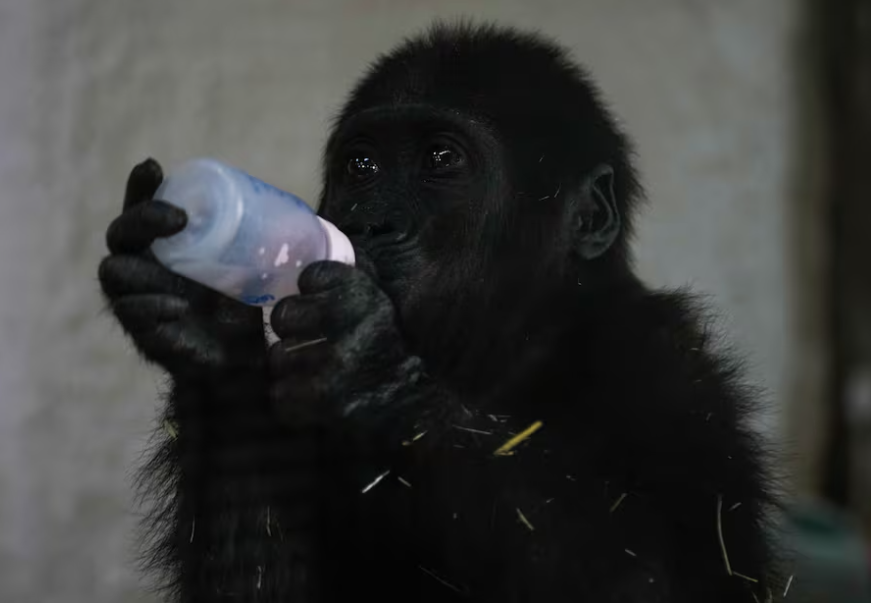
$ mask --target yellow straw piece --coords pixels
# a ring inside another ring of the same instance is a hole
[[[535,529],[534,527],[525,516],[519,508],[516,508],[516,511],[520,520],[530,531],[534,531]]]
[[[614,513],[621,504],[625,499],[627,497],[628,493],[624,492],[619,497],[613,504],[610,508],[609,513]]]
[[[494,454],[498,456],[507,456],[511,454],[511,450],[528,438],[542,427],[543,423],[540,421],[536,421],[523,431],[510,439],[495,451]]]
[[[404,446],[409,446],[420,439],[425,435],[426,435],[427,431],[424,431],[417,434],[410,440],[403,441],[402,444]]]
[[[754,583],[758,583],[758,580],[754,578],[733,571],[732,574],[734,576],[745,580]]]
[[[164,429],[171,439],[176,440],[178,437],[178,430],[176,425],[173,421],[169,420],[164,420],[163,425]]]

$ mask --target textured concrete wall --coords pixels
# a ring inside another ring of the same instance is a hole
[[[420,0],[255,2],[207,0],[132,2],[116,0],[4,0],[0,5],[0,545],[0,601],[52,603],[146,601],[130,562],[133,519],[129,478],[154,417],[160,376],[141,364],[110,320],[101,314],[95,270],[103,251],[103,229],[119,208],[124,179],[132,164],[151,154],[167,165],[200,153],[219,156],[313,200],[316,196],[318,159],[326,123],[355,76],[375,54],[438,15],[483,15],[519,25],[538,27],[572,47],[591,68],[638,141],[641,168],[651,199],[637,243],[640,269],[649,280],[666,285],[692,284],[713,295],[732,329],[732,342],[751,353],[753,376],[771,392],[776,409],[788,409],[797,392],[813,396],[814,327],[795,300],[799,272],[789,263],[794,217],[794,48],[798,4],[789,0],[671,0],[652,3],[639,0],[426,2]]]

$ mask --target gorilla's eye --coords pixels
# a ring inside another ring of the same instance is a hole
[[[364,180],[375,176],[381,170],[373,158],[367,155],[357,155],[350,158],[347,164],[347,172],[354,180]]]
[[[440,171],[461,166],[464,162],[464,158],[460,150],[452,145],[442,144],[438,144],[430,149],[426,157],[427,165],[430,170],[436,171]]]

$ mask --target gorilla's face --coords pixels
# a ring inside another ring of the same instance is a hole
[[[495,282],[509,246],[506,220],[512,219],[503,200],[511,197],[512,189],[506,177],[506,160],[494,132],[489,127],[454,112],[436,110],[424,105],[369,109],[352,116],[340,125],[327,147],[326,184],[320,213],[348,234],[359,250],[370,260],[382,286],[393,299],[406,323],[416,323],[425,305],[430,316],[435,308],[468,303],[473,293],[477,298],[485,284]]]
[[[559,153],[545,164],[530,148],[541,143],[515,134],[515,126],[449,109],[424,104],[377,104],[343,117],[327,144],[325,185],[319,213],[349,235],[359,252],[361,267],[368,267],[395,304],[408,339],[420,353],[456,360],[459,354],[489,353],[488,348],[513,335],[524,338],[531,328],[528,318],[557,311],[540,305],[541,300],[552,300],[560,288],[577,288],[582,262],[603,252],[615,238],[619,225],[610,186],[611,170],[606,166],[572,175],[554,173],[552,166]],[[476,331],[476,342],[486,341],[478,350],[468,349],[470,332]],[[559,148],[566,136],[552,137],[550,148]],[[535,116],[527,111],[525,117],[533,124]],[[492,332],[482,335],[487,324]]]

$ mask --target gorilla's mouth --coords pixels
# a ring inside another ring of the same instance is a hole
[[[347,235],[357,253],[357,267],[368,273],[386,288],[393,290],[393,286],[407,281],[415,275],[415,268],[420,266],[419,245],[418,236],[394,231],[379,233],[373,231],[367,233],[351,234]]]

